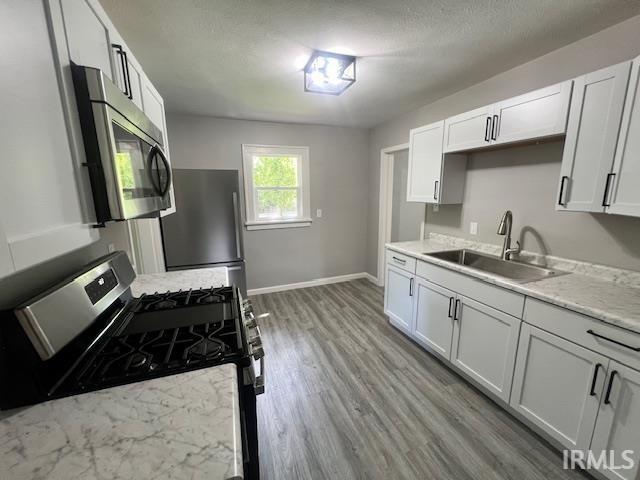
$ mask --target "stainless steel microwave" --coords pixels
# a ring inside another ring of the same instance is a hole
[[[170,207],[171,168],[163,149],[164,141],[162,131],[98,69],[75,65],[71,66],[86,156],[86,161],[92,190],[97,222],[102,224],[108,221],[157,216],[160,211]]]

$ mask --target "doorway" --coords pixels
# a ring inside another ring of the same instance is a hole
[[[407,202],[406,198],[407,194],[408,154],[409,144],[402,144],[391,147],[381,149],[380,173],[379,233],[378,240],[378,255],[377,284],[384,287],[385,244],[391,242],[415,240],[423,238],[424,230],[425,203]]]

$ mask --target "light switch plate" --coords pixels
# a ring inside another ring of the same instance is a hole
[[[470,222],[470,234],[473,235],[477,235],[478,227],[478,223],[476,222]]]
[[[115,245],[113,243],[109,243],[107,248],[108,252],[109,253],[113,253],[115,250]]]
[[[322,218],[322,209],[317,209],[316,212],[316,217],[318,218]]]

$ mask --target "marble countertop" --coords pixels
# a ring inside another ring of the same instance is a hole
[[[578,273],[571,273],[527,283],[518,283],[502,277],[425,255],[427,253],[464,247],[458,243],[449,242],[442,238],[420,240],[418,241],[389,243],[385,246],[391,249],[418,259],[469,275],[504,288],[535,298],[593,317],[607,323],[635,332],[640,333],[640,287],[630,284]],[[580,263],[579,271],[585,271],[584,263]],[[602,270],[600,266],[594,266],[594,271],[598,272]],[[629,272],[628,277],[635,277],[635,272]],[[562,265],[569,266],[571,262],[565,261]],[[475,248],[482,251],[487,249]],[[474,248],[467,245],[466,248]]]
[[[211,268],[192,269],[150,274],[142,274],[137,276],[131,287],[134,296],[139,296],[146,293],[150,294],[158,292],[176,291],[182,289],[216,287],[229,285],[228,272],[226,267],[209,267]]]
[[[16,480],[25,479],[69,480],[116,479],[242,479],[242,450],[236,365],[224,365],[206,369],[126,385],[51,401],[25,408],[0,412],[0,478]]]

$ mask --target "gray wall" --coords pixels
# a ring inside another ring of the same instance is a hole
[[[427,214],[427,231],[439,231],[471,238],[468,233],[468,221],[480,221],[480,239],[493,243],[501,243],[501,238],[490,233],[497,227],[500,214],[507,208],[512,209],[516,220],[515,229],[516,236],[522,226],[529,225],[538,230],[549,254],[640,270],[640,219],[583,213],[556,213],[553,208],[561,156],[562,143],[504,149],[472,155],[466,185],[464,205],[444,207],[436,214],[430,208]],[[640,15],[628,20],[466,89],[378,126],[372,130],[369,157],[369,173],[368,272],[375,275],[377,268],[378,200],[380,148],[407,142],[410,129],[541,87],[561,81],[640,55]],[[532,236],[527,233],[525,247],[534,250],[539,249]]]
[[[425,220],[425,205],[417,202],[407,202],[408,151],[406,150],[394,155],[393,164],[393,188],[392,209],[391,242],[414,240],[419,237],[421,223]]]
[[[251,231],[244,232],[248,287],[252,289],[311,280],[326,277],[362,272],[366,271],[368,178],[367,174],[368,162],[369,131],[364,129],[235,120],[191,115],[169,114],[167,119],[172,163],[175,168],[242,169],[241,145],[245,143],[310,146],[311,207],[313,222],[310,227]],[[323,209],[323,218],[314,218],[317,208]]]

